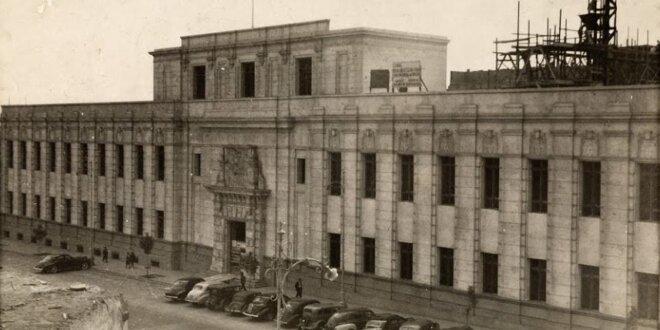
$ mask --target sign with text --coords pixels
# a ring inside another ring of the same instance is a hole
[[[412,87],[421,87],[422,82],[421,79],[421,61],[409,61],[407,62],[396,62],[393,64],[392,77],[392,84],[393,88]]]

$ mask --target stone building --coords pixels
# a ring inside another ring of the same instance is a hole
[[[477,303],[470,323],[503,329],[532,328],[620,329],[628,319],[648,328],[658,328],[658,247],[660,208],[660,88],[655,85],[511,90],[445,91],[447,38],[369,29],[329,30],[328,20],[305,23],[186,37],[180,47],[154,51],[154,102],[4,106],[2,114],[2,230],[5,238],[29,240],[32,226],[45,224],[49,234],[45,243],[90,254],[104,246],[123,256],[147,232],[157,238],[151,261],[162,267],[238,271],[241,254],[253,253],[264,267],[273,256],[317,258],[343,270],[342,281],[329,283],[312,271],[299,270],[307,292],[363,303],[463,322],[473,287]],[[372,83],[373,71],[390,70],[394,62],[419,61],[426,91],[407,90]]]

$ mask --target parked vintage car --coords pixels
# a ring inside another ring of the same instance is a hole
[[[435,322],[429,320],[421,319],[410,319],[402,324],[398,330],[440,330],[439,325]]]
[[[369,319],[370,320],[374,315],[374,312],[367,308],[345,308],[347,309],[342,309],[333,314],[328,320],[325,326],[326,329],[343,330],[361,330]]]
[[[207,309],[218,311],[222,311],[232,300],[235,293],[239,291],[241,287],[240,283],[231,282],[229,283],[217,283],[209,285],[207,289],[209,292],[209,297],[206,303]]]
[[[300,321],[304,307],[311,304],[319,303],[319,301],[314,299],[295,298],[290,300],[286,303],[283,311],[281,312],[280,321],[284,326],[297,326]]]
[[[238,314],[242,313],[247,305],[258,295],[261,293],[257,291],[240,291],[235,293],[231,302],[224,309],[226,312]]]
[[[261,320],[274,320],[277,315],[277,293],[262,293],[254,298],[245,308],[242,315]],[[289,302],[290,298],[285,295],[283,297],[283,303]],[[284,308],[284,304],[281,305],[282,311]]]
[[[332,302],[333,303],[321,303],[311,304],[304,307],[301,319],[299,325],[299,330],[319,330],[324,329],[326,323],[331,316],[340,309],[346,308],[345,304]]]
[[[89,258],[85,256],[75,257],[68,254],[61,254],[57,255],[49,255],[43,258],[33,269],[37,272],[52,273],[56,273],[60,271],[73,270],[88,270],[93,264],[93,259]]]
[[[210,277],[206,278],[204,282],[197,283],[187,295],[185,299],[186,301],[190,302],[194,305],[206,305],[207,301],[209,297],[209,293],[208,286],[214,284],[239,284],[240,280],[236,276],[232,274],[223,274]]]
[[[165,294],[166,298],[173,300],[183,301],[191,290],[196,284],[204,281],[204,279],[199,277],[184,277],[186,278],[181,278],[175,281],[172,286],[165,288]]]
[[[402,324],[409,320],[396,314],[384,313],[374,315],[365,325],[364,330],[398,330]]]

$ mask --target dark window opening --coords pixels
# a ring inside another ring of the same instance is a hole
[[[151,260],[151,266],[154,267],[160,267],[160,265],[159,261],[155,260]]]
[[[105,230],[106,228],[106,223],[105,218],[106,220],[106,215],[105,204],[103,203],[99,203],[98,206],[97,212],[98,212],[97,216],[99,225],[99,228]]]
[[[35,218],[40,219],[41,219],[41,196],[39,195],[34,195],[33,198],[33,214]]]
[[[342,193],[342,184],[341,180],[342,172],[342,158],[340,152],[329,152],[330,160],[330,184],[329,188],[330,192],[330,195],[336,196],[340,196]]]
[[[89,226],[88,225],[88,202],[86,201],[81,201],[81,225],[85,227]]]
[[[202,155],[199,153],[194,153],[193,164],[193,171],[195,176],[201,176],[202,170]]]
[[[79,253],[84,253],[84,247],[81,245],[77,245],[76,247],[76,251]]]
[[[157,146],[155,147],[156,151],[156,180],[159,181],[164,181],[165,177],[165,147],[163,146]]]
[[[105,176],[106,172],[106,151],[105,144],[98,144],[97,147],[97,153],[98,175],[101,176]]]
[[[102,253],[100,248],[94,248],[93,251],[94,256],[101,256],[101,252]]]
[[[25,141],[20,141],[19,144],[19,159],[20,165],[19,163],[20,169],[26,170],[27,168],[27,142]]]
[[[581,299],[580,304],[582,309],[595,310],[599,310],[599,268],[597,267],[583,265],[579,265],[580,269],[581,283]]]
[[[638,287],[638,304],[637,308],[639,317],[645,319],[649,319],[658,320],[658,312],[659,308],[658,304],[659,298],[658,296],[659,292],[659,275],[655,274],[637,273]]]
[[[363,272],[372,274],[375,273],[375,238],[370,238],[362,237],[363,249]]]
[[[13,214],[14,210],[13,209],[13,192],[9,191],[7,193],[7,206],[8,214]]]
[[[40,142],[34,142],[33,145],[33,161],[32,166],[33,164],[33,170],[38,171],[42,170],[41,169],[41,146]]]
[[[10,232],[6,230],[4,231],[3,232],[3,236],[6,238],[10,238]]]
[[[443,286],[447,286],[452,287],[454,282],[453,278],[454,270],[454,250],[450,248],[438,248],[439,262],[439,284]]]
[[[300,58],[296,60],[297,74],[297,95],[312,95],[312,60],[309,56],[305,58]]]
[[[241,80],[242,84],[241,89],[241,97],[255,97],[255,66],[254,62],[246,62],[241,64]]]
[[[18,240],[22,240],[24,239],[24,235],[21,233],[17,233],[16,235]]]
[[[205,99],[206,81],[206,67],[202,65],[203,66],[193,66],[193,99]]]
[[[121,178],[123,178],[124,174],[124,146],[122,145],[116,145],[116,150],[115,148],[116,155],[115,159],[116,165],[116,177]]]
[[[136,223],[137,235],[142,236],[144,232],[144,224],[143,209],[141,208],[136,208]]]
[[[364,198],[370,198],[372,199],[376,197],[376,153],[364,153],[363,156],[364,176],[363,195]]]
[[[530,186],[531,194],[531,212],[538,213],[547,213],[548,195],[548,160],[530,160],[531,174]]]
[[[498,255],[496,254],[482,253],[482,292],[485,293],[498,294]]]
[[[56,172],[57,156],[56,143],[54,142],[50,142],[49,141],[47,150],[48,156],[47,160],[48,162],[48,167],[50,172]]]
[[[530,259],[529,258],[530,274],[529,299],[533,301],[546,301],[546,260]]]
[[[400,278],[402,279],[413,280],[413,243],[407,243],[399,242],[400,260]]]
[[[7,165],[9,169],[13,168],[14,164],[14,154],[13,141],[6,141],[7,149],[6,153],[7,161]]]
[[[445,205],[454,205],[455,201],[455,157],[440,157],[440,204]]]
[[[27,196],[25,193],[21,193],[19,202],[20,204],[20,211],[22,216],[27,216]]]
[[[70,224],[71,224],[72,220],[71,218],[72,216],[71,203],[71,199],[67,199],[69,198],[65,199],[65,223]]]
[[[71,143],[64,143],[63,145],[63,149],[64,169],[65,173],[71,173],[72,171],[72,160]]]
[[[52,245],[52,239],[45,239],[45,243],[44,241],[45,246],[51,247]]]
[[[483,207],[487,209],[499,209],[499,163],[499,158],[484,158],[484,185],[483,192],[484,198]]]
[[[341,266],[341,234],[328,233],[329,241],[329,267],[340,268]]]
[[[647,221],[660,222],[660,164],[640,164],[639,189],[639,197],[638,201],[639,205],[639,221]]]
[[[123,206],[117,204],[116,209],[116,231],[122,233],[123,233],[124,225],[124,211]]]
[[[49,220],[54,221],[56,220],[56,202],[55,197],[49,197],[48,203],[49,213]]]
[[[30,238],[30,242],[33,243],[37,243],[37,240],[35,236],[31,236]]]
[[[582,216],[596,217],[600,217],[601,181],[601,162],[582,162]]]
[[[111,252],[111,259],[116,259],[117,261],[120,257],[118,252],[113,252],[115,251]]]
[[[68,243],[65,241],[61,241],[60,244],[60,248],[66,250],[68,249]]]
[[[413,201],[414,197],[414,157],[411,155],[400,155],[400,201]]]
[[[88,144],[84,143],[80,145],[80,166],[81,174],[86,175],[88,174]]]
[[[160,239],[164,239],[165,225],[165,219],[164,212],[162,211],[156,211],[157,219],[157,233],[156,237]]]
[[[135,174],[137,179],[143,179],[144,177],[144,149],[142,145],[139,145],[135,146]]]
[[[306,180],[306,159],[304,158],[298,158],[297,161],[297,166],[296,170],[297,176],[296,174],[297,179],[296,180],[297,184],[305,184]]]

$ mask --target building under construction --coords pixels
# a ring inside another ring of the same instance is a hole
[[[638,44],[639,38],[634,40],[626,38],[624,45],[619,43],[617,24],[617,0],[593,0],[588,3],[587,13],[579,15],[581,24],[578,30],[568,30],[566,19],[562,24],[562,14],[560,10],[559,24],[551,29],[549,19],[544,34],[532,34],[527,23],[527,33],[520,33],[520,18],[517,24],[516,38],[511,40],[495,40],[496,70],[465,72],[452,72],[450,89],[512,88],[609,85],[657,84],[660,80],[660,43],[654,46]]]

